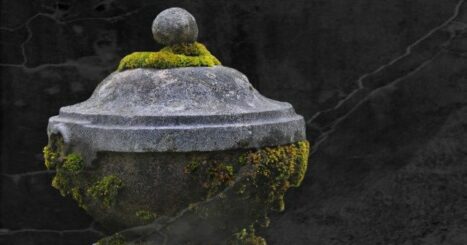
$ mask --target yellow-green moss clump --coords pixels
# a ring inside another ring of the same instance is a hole
[[[64,157],[56,157],[61,159],[61,161],[57,161],[52,165],[56,167],[56,174],[52,181],[52,186],[60,191],[61,195],[65,196],[72,193],[73,185],[71,179],[78,174],[83,168],[83,160],[78,154],[72,153]],[[74,196],[77,196],[76,189]],[[57,154],[56,152],[51,154]],[[47,162],[46,165],[47,167]]]
[[[142,68],[149,68],[164,69],[182,67],[194,67],[205,66],[210,67],[221,64],[219,60],[211,54],[203,44],[196,42],[195,43],[177,44],[166,47],[157,52],[135,52],[124,57],[120,62],[117,70],[121,71],[129,69]]]
[[[266,245],[265,239],[255,234],[255,226],[268,227],[269,221],[267,214],[269,210],[284,211],[284,195],[289,188],[299,186],[305,176],[308,164],[309,142],[305,140],[290,144],[245,151],[238,154],[230,155],[227,151],[224,159],[216,160],[207,158],[195,159],[185,166],[185,173],[190,175],[207,190],[207,199],[223,194],[223,198],[229,199],[234,202],[241,200],[239,204],[249,208],[248,215],[252,223],[248,229],[238,229],[232,220],[233,238],[226,244],[233,245]],[[220,217],[217,209],[196,208],[195,204],[193,208],[197,215],[205,219],[211,217]],[[232,190],[237,197],[228,196],[229,194],[223,192],[228,187],[232,187]],[[236,219],[226,211],[225,216],[219,219]]]
[[[51,141],[48,145],[43,148],[43,151],[44,163],[47,169],[54,169],[55,167],[63,162],[63,153],[64,143],[62,138],[56,135],[51,135],[50,137],[50,141]]]
[[[63,142],[60,140],[54,140],[52,144],[45,146],[43,150],[44,156],[44,163],[47,169],[55,169],[57,174],[53,177],[51,185],[58,190],[62,196],[71,195],[72,198],[77,201],[80,207],[86,209],[86,206],[84,205],[82,193],[79,187],[74,183],[83,169],[84,167],[84,162],[80,155],[76,153],[73,153],[66,155],[63,154]]]
[[[253,166],[254,171],[253,180],[256,190],[251,190],[251,187],[243,186],[236,191],[241,195],[250,195],[247,193],[255,193],[256,197],[264,201],[267,206],[276,211],[281,211],[285,208],[283,198],[287,190],[291,187],[298,187],[301,183],[307,170],[309,150],[309,142],[305,140],[293,144],[271,147],[248,151],[240,155],[236,161],[228,163],[215,161],[204,159],[203,160],[195,159],[185,166],[185,173],[190,175],[207,190],[207,198],[213,197],[233,183],[235,179],[235,174],[239,171],[241,167],[248,165]]]
[[[256,197],[264,200],[266,205],[272,209],[278,211],[284,211],[284,196],[286,191],[291,187],[298,187],[304,178],[308,163],[309,143],[305,140],[293,144],[275,147],[270,147],[248,152],[241,156],[241,164],[249,164],[254,166],[256,171],[254,180],[255,186],[258,186],[259,191],[255,191]],[[242,194],[246,190],[240,189],[238,194]]]
[[[115,203],[118,192],[123,187],[123,182],[117,177],[112,175],[104,177],[101,179],[93,183],[94,177],[92,178],[83,171],[85,166],[84,161],[80,155],[76,153],[64,154],[61,144],[56,144],[60,141],[54,141],[43,149],[45,165],[49,170],[55,168],[57,174],[53,177],[51,185],[58,190],[62,196],[70,196],[77,202],[80,207],[87,210],[88,206],[84,203],[88,203],[90,199],[95,201],[99,201],[104,208],[108,208]]]
[[[55,168],[56,165],[59,160],[59,153],[52,150],[53,149],[49,146],[45,146],[43,149],[44,163],[47,169],[51,169]]]
[[[84,163],[82,158],[77,154],[76,153],[72,153],[66,156],[62,166],[63,170],[76,174],[83,169],[83,167]]]
[[[109,207],[116,203],[116,198],[120,189],[123,187],[123,183],[121,179],[114,175],[110,175],[104,177],[98,181],[92,186],[87,190],[87,194],[95,200],[100,201],[104,207],[108,208]]]

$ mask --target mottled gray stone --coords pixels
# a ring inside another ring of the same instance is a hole
[[[267,99],[251,86],[246,76],[234,69],[220,66],[214,67],[192,67],[160,70],[154,69],[136,69],[112,73],[96,88],[93,94],[87,101],[71,106],[61,108],[58,116],[49,119],[48,134],[58,133],[62,135],[66,143],[72,146],[81,145],[94,152],[103,151],[130,152],[168,152],[213,151],[230,149],[255,148],[293,143],[305,139],[305,129],[303,117],[296,114],[291,104]]]
[[[194,17],[186,10],[181,8],[176,7],[174,8],[170,8],[161,12],[154,20],[152,26],[152,31],[154,39],[161,44],[168,45],[180,43],[188,43],[193,42],[197,40],[198,33],[198,29],[196,21]]]

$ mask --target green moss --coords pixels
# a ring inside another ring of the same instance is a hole
[[[301,141],[293,144],[275,147],[270,147],[248,152],[240,157],[239,161],[255,166],[256,172],[254,180],[256,186],[260,187],[256,193],[257,197],[264,200],[266,205],[272,209],[277,211],[281,211],[285,209],[284,200],[285,192],[291,187],[296,187],[300,185],[305,175],[308,163],[309,145],[308,141]]]
[[[175,54],[179,54],[187,56],[195,56],[206,55],[210,54],[206,47],[202,44],[196,42],[194,43],[187,43],[177,44],[165,47],[160,51],[173,53]]]
[[[157,52],[135,52],[124,57],[120,62],[117,69],[119,71],[138,68],[149,68],[164,69],[182,67],[192,67],[207,66],[209,67],[221,64],[219,60],[211,54],[203,44],[195,42],[196,43],[182,44],[178,44],[166,47]]]
[[[238,157],[238,166],[250,166],[249,170],[249,178],[244,182],[237,184],[235,191],[244,200],[250,202],[253,206],[252,210],[249,214],[255,221],[250,225],[249,229],[244,229],[234,235],[234,238],[227,244],[232,245],[266,245],[266,240],[255,234],[255,226],[267,227],[269,225],[268,210],[283,211],[285,207],[284,196],[287,190],[292,187],[298,187],[301,183],[306,173],[308,163],[309,147],[309,142],[305,140],[293,144],[271,147],[248,151]]]
[[[291,186],[296,187],[300,186],[302,182],[304,177],[305,177],[308,164],[308,159],[309,155],[310,145],[308,141],[301,141],[297,143],[297,151],[295,151],[295,161],[297,161],[296,168],[294,172],[291,177],[290,182]]]
[[[63,170],[67,171],[71,173],[77,173],[83,169],[84,164],[83,159],[79,155],[75,153],[70,153],[72,154],[67,155],[62,166]]]
[[[71,183],[67,176],[60,172],[57,172],[55,176],[53,177],[51,185],[56,189],[59,190],[61,195],[64,196],[70,194],[71,187]]]
[[[57,163],[59,160],[59,156],[60,156],[58,152],[54,152],[50,146],[46,146],[43,148],[44,164],[47,169],[52,169],[56,167]]]
[[[82,158],[78,154],[74,153],[69,154],[62,158],[58,152],[50,152],[51,147],[45,147],[44,153],[46,151],[48,156],[53,155],[53,159],[49,160],[54,162],[52,164],[46,162],[46,166],[52,167],[52,166],[56,168],[56,174],[52,180],[52,186],[60,191],[60,195],[65,196],[71,194],[74,199],[78,201],[80,199],[82,203],[82,198],[78,197],[77,193],[78,189],[77,187],[73,185],[73,178],[82,170],[84,165]]]
[[[192,175],[203,187],[207,189],[207,198],[214,196],[223,190],[235,180],[235,175],[241,167],[248,165],[253,166],[254,173],[251,186],[241,185],[237,190],[237,194],[248,196],[254,192],[255,198],[265,201],[265,206],[276,211],[281,211],[285,209],[284,198],[285,192],[291,187],[298,187],[301,183],[305,175],[308,163],[309,144],[306,140],[292,144],[274,147],[268,147],[255,150],[247,151],[239,156],[237,160],[230,163],[226,163],[208,159],[196,159],[185,166],[185,173]]]
[[[82,170],[84,169],[84,162],[81,156],[76,153],[72,153],[65,155],[63,139],[58,135],[51,135],[49,143],[43,150],[45,163],[45,166],[49,169],[55,168],[56,174],[52,180],[51,186],[58,190],[62,196],[71,196],[78,204],[81,208],[86,209],[85,201],[83,191],[85,183],[83,180]]]
[[[97,244],[98,245],[123,245],[125,244],[125,240],[123,236],[118,233],[115,234],[109,237],[98,241]]]
[[[70,191],[71,196],[78,204],[78,206],[86,210],[87,210],[87,207],[84,202],[82,193],[79,187],[72,187]]]
[[[95,200],[97,200],[101,202],[103,206],[108,208],[116,203],[116,198],[120,189],[123,187],[123,182],[117,176],[112,175],[106,176],[92,186],[87,190],[87,194]]]
[[[305,175],[308,163],[309,145],[308,141],[302,141],[292,144],[246,151],[238,155],[234,154],[231,158],[228,152],[224,153],[226,158],[222,160],[216,160],[208,158],[201,158],[189,163],[185,166],[185,173],[189,174],[203,186],[207,189],[207,198],[220,194],[229,186],[234,186],[233,190],[238,197],[252,207],[249,215],[251,220],[254,220],[249,232],[239,234],[233,245],[255,244],[266,244],[264,239],[254,235],[254,225],[265,227],[269,226],[269,220],[267,214],[269,210],[279,211],[283,211],[285,207],[284,196],[287,190],[292,187],[298,187],[301,183]],[[206,210],[198,208],[196,211],[198,216],[203,217],[216,216],[216,209]],[[244,180],[239,183],[234,183],[237,176],[244,176]]]
[[[64,143],[63,138],[58,134],[51,134],[49,140],[49,144],[43,148],[43,151],[44,163],[47,169],[52,169],[57,167],[57,165],[61,164],[63,161],[63,154],[65,146]]]
[[[156,214],[150,211],[146,210],[140,210],[135,213],[135,214],[137,217],[146,222],[151,222],[156,218]]]

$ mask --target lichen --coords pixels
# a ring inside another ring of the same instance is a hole
[[[110,175],[104,177],[98,181],[92,186],[87,190],[87,194],[96,201],[100,201],[104,207],[108,208],[116,203],[116,198],[120,189],[123,187],[123,183],[121,179],[114,175]]]
[[[146,210],[140,210],[136,212],[135,215],[143,221],[147,223],[150,222],[151,222],[156,218],[156,214],[150,211]]]
[[[209,52],[203,44],[196,42],[195,43],[177,44],[165,47],[157,52],[135,52],[124,57],[120,62],[117,69],[119,71],[138,68],[149,68],[164,69],[182,67],[194,67],[205,66],[210,67],[221,64],[219,60]]]

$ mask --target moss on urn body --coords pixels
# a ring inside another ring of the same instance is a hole
[[[307,157],[309,149],[308,141],[300,141],[293,144],[257,149],[232,150],[215,152],[170,153],[115,153],[105,152],[99,153],[94,162],[96,166],[83,168],[82,159],[76,153],[68,154],[56,168],[57,173],[52,182],[52,186],[59,190],[63,196],[68,196],[77,201],[79,205],[90,213],[101,223],[110,229],[115,231],[152,222],[157,217],[164,216],[171,217],[192,204],[205,201],[222,193],[225,189],[234,185],[240,172],[248,168],[251,173],[250,185],[244,185],[237,187],[236,193],[246,199],[262,200],[264,209],[280,211],[284,209],[283,198],[288,188],[299,186],[307,167]],[[259,219],[266,219],[261,210],[257,214]]]

